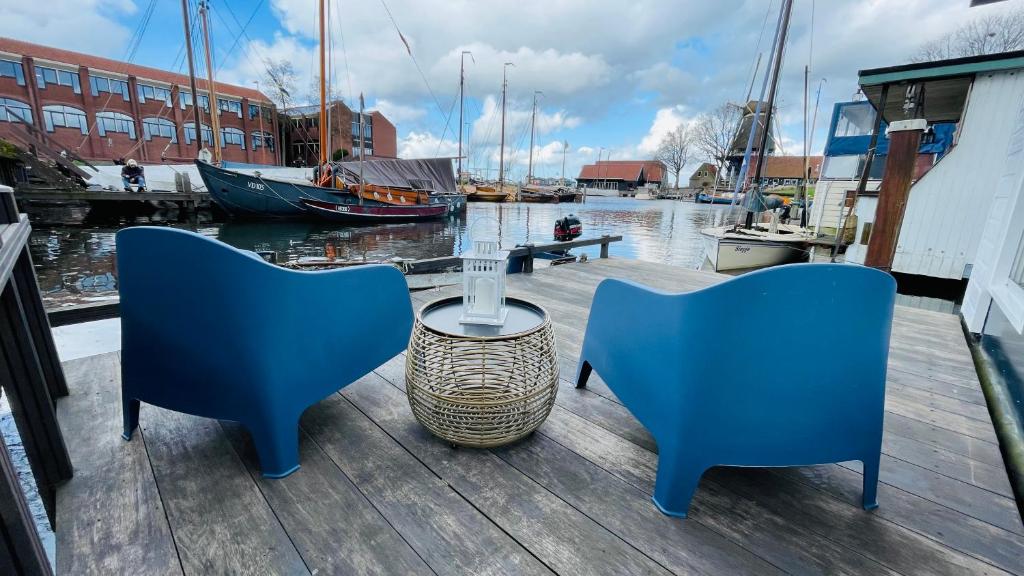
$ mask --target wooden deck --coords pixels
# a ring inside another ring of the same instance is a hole
[[[129,444],[120,439],[119,362],[116,352],[65,363],[71,394],[59,401],[58,414],[77,473],[58,493],[58,571],[67,574],[551,574],[757,574],[784,573],[1024,574],[1024,533],[973,365],[956,316],[898,307],[893,332],[878,510],[866,513],[860,507],[859,463],[778,469],[717,468],[705,474],[687,520],[665,517],[650,502],[657,462],[653,440],[597,378],[583,391],[570,385],[591,296],[604,277],[629,277],[663,289],[687,290],[719,282],[723,276],[611,258],[509,276],[510,293],[544,304],[555,321],[563,380],[555,408],[538,433],[513,446],[492,450],[451,449],[415,423],[404,395],[402,356],[308,410],[301,423],[301,470],[282,481],[260,478],[248,434],[236,424],[187,416],[143,405],[140,434]],[[414,294],[418,305],[453,290]]]

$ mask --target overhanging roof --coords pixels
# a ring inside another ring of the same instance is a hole
[[[922,84],[924,89],[923,117],[931,123],[960,121],[972,80],[976,74],[1024,68],[1024,51],[1011,52],[863,70],[858,73],[861,89],[876,109],[880,109],[882,86],[890,86],[882,115],[887,122],[904,119],[903,107],[905,87],[912,84]]]

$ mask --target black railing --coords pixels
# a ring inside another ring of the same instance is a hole
[[[28,249],[30,228],[27,217],[18,213],[12,190],[0,185],[0,388],[6,396],[43,504],[52,528],[56,525],[56,487],[72,477],[72,465],[56,418],[55,399],[69,394],[40,295]],[[6,443],[0,440],[0,572],[19,574],[52,574]]]

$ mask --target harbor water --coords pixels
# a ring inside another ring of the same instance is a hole
[[[537,244],[553,241],[554,221],[569,214],[576,214],[583,223],[583,239],[606,235],[622,235],[623,241],[610,244],[610,255],[698,269],[705,258],[698,231],[703,227],[721,225],[728,219],[731,207],[670,200],[637,200],[629,198],[588,197],[585,203],[540,204],[522,203],[469,203],[466,215],[436,221],[357,226],[326,222],[217,220],[209,213],[200,213],[198,221],[180,220],[175,212],[148,212],[127,216],[122,213],[108,215],[83,208],[55,207],[33,210],[31,250],[46,307],[101,301],[116,296],[115,235],[118,229],[138,225],[172,226],[199,232],[241,249],[276,251],[280,262],[333,252],[340,259],[386,260],[391,258],[420,259],[460,254],[467,246],[472,223],[485,216],[498,219],[503,249],[531,241]],[[599,246],[577,249],[572,253],[598,257]]]

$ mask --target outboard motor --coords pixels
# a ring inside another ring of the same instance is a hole
[[[582,224],[577,216],[570,214],[563,218],[556,220],[554,227],[554,239],[558,241],[567,241],[579,237],[582,233]]]

